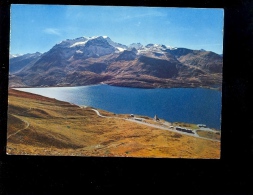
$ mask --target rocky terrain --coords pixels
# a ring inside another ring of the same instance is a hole
[[[41,53],[28,54],[10,58],[10,64],[9,87],[33,87],[56,86],[77,86],[102,83],[102,82],[111,85],[120,86],[150,88],[191,87],[221,87],[223,61],[221,56],[210,51],[198,50],[194,50],[183,48],[172,48],[164,45],[154,44],[149,44],[144,46],[139,43],[132,44],[128,46],[114,42],[108,36],[100,36],[96,37],[82,37],[75,39],[69,39],[57,44],[47,52]]]

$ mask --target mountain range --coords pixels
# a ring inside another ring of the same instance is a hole
[[[67,39],[54,46],[48,51],[42,54],[38,52],[32,54],[18,55],[10,55],[9,76],[9,87],[34,87],[57,86],[78,86],[103,83],[116,86],[149,88],[191,87],[221,87],[222,81],[222,74],[223,60],[222,56],[211,51],[199,50],[193,50],[185,48],[174,48],[159,44],[149,44],[145,46],[140,43],[134,43],[127,46],[113,41],[108,36],[98,36],[94,37],[82,37],[74,39]]]

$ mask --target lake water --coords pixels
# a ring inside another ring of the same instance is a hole
[[[37,94],[49,97],[79,105],[84,105],[109,111],[118,114],[122,113],[143,115],[153,117],[156,115],[160,118],[172,122],[183,122],[199,124],[205,124],[209,127],[213,128],[220,129],[221,107],[221,91],[199,88],[182,88],[160,89],[144,89],[136,88],[118,87],[106,85],[90,85],[92,86],[70,87],[34,88],[18,88],[20,90]]]

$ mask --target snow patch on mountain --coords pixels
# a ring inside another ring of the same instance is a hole
[[[143,45],[140,43],[133,43],[129,45],[128,48],[133,49],[131,48],[136,48],[134,49],[139,50],[143,48]]]
[[[9,58],[15,58],[23,55],[21,54],[11,54],[10,53]]]
[[[94,36],[90,37],[82,37],[78,39],[75,39],[71,41],[72,44],[69,46],[70,48],[75,47],[85,46],[89,41],[97,40],[98,41],[107,41],[107,43],[114,47],[116,49],[116,53],[117,51],[121,52],[127,49],[127,46],[114,42],[107,36]],[[70,44],[70,41],[68,41],[69,42]]]
[[[127,50],[125,48],[117,47],[116,47],[120,52],[124,52],[122,51]]]
[[[85,41],[81,42],[77,42],[71,45],[70,48],[73,47],[83,45],[84,45],[89,41]]]
[[[77,50],[76,53],[81,54],[83,53],[81,50]]]
[[[118,43],[117,43],[113,41],[108,37],[105,38],[108,43],[112,46],[116,48],[121,48],[125,50],[129,48],[125,45]]]
[[[110,37],[107,36],[94,36],[90,37],[83,37],[86,38],[88,40],[101,39],[106,39]]]

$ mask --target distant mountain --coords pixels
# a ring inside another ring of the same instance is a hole
[[[12,58],[14,58],[22,55],[20,54],[10,54],[9,56],[10,60]]]
[[[24,86],[29,87],[52,86],[76,86],[103,83],[120,86],[137,87],[151,88],[160,87],[204,87],[221,86],[223,61],[221,56],[210,51],[198,50],[194,50],[183,48],[174,48],[159,44],[149,44],[145,46],[139,43],[134,43],[128,46],[112,41],[108,36],[97,36],[95,37],[82,37],[74,39],[67,39],[56,45],[47,52],[43,54],[38,53],[25,55],[14,58],[10,58],[10,87],[17,87]]]
[[[140,43],[133,43],[129,45],[128,47],[129,49],[136,48],[134,49],[139,50],[143,48],[143,45]]]
[[[17,72],[21,70],[26,66],[28,66],[30,64],[35,64],[33,63],[37,61],[36,60],[40,57],[41,53],[37,52],[32,54],[18,55],[10,55],[10,63],[9,72],[12,74]]]

